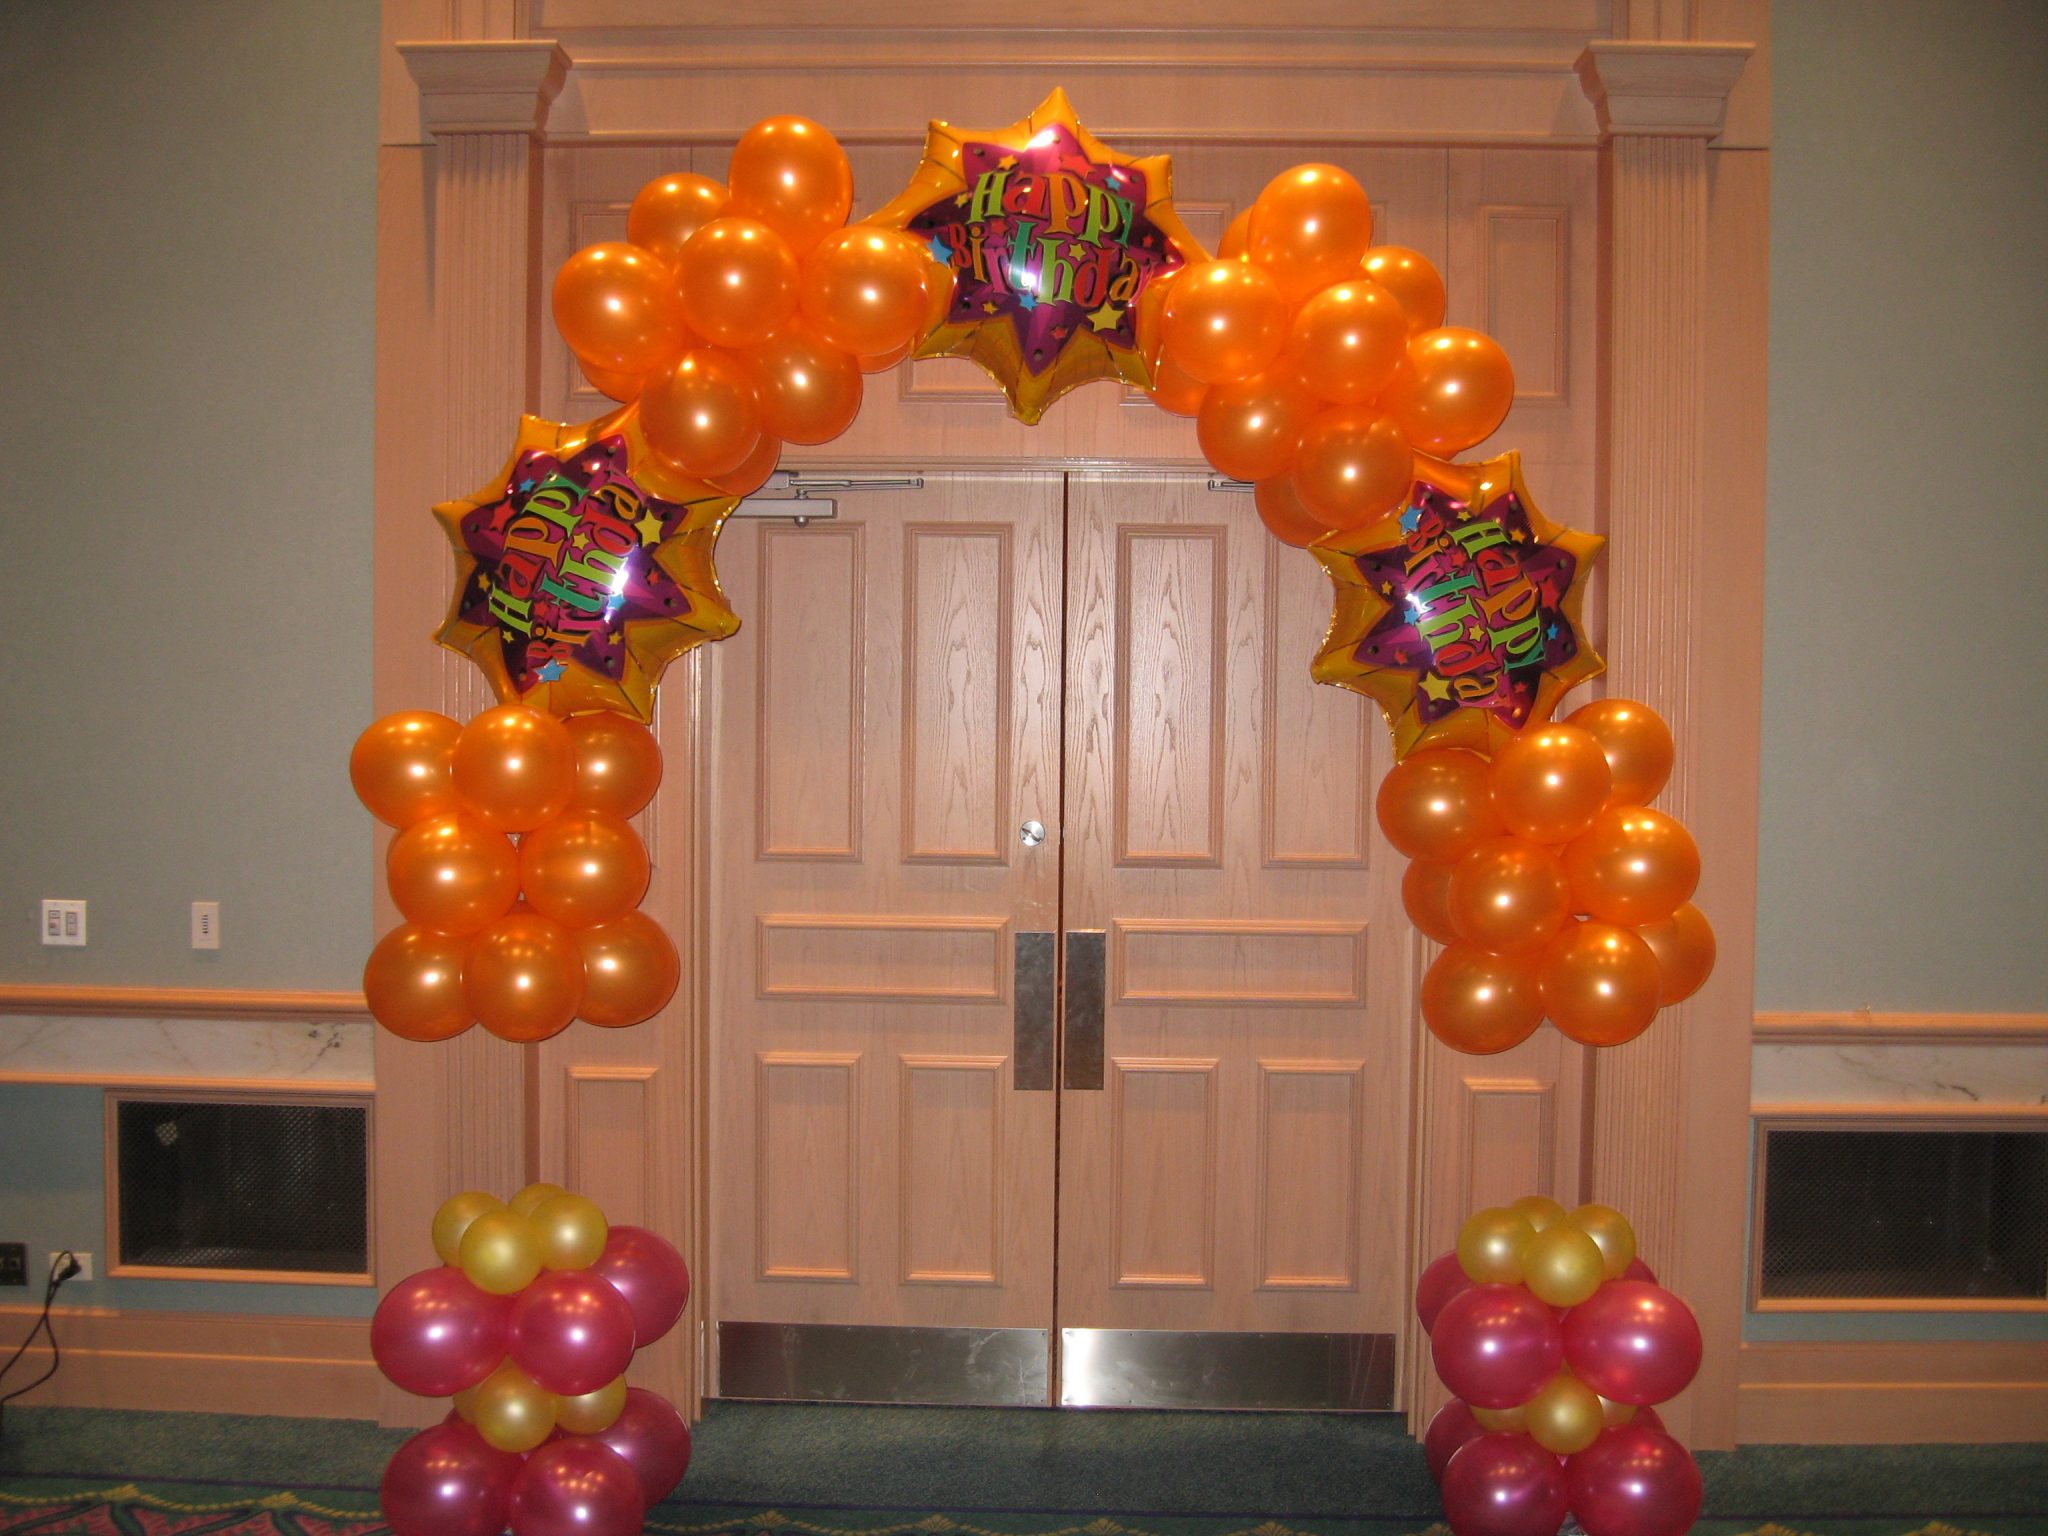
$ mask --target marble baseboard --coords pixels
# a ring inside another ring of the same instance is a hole
[[[373,1084],[373,1025],[366,1021],[315,1020],[103,1018],[67,1015],[0,1015],[0,1084],[12,1078],[74,1077],[82,1081],[104,1078],[126,1081],[156,1077],[167,1079],[275,1080],[282,1086],[294,1080],[361,1083],[366,1089]]]
[[[2040,1044],[1789,1044],[1759,1043],[1752,1050],[1752,1101],[1759,1106],[1784,1103],[2009,1105],[2021,1109],[2048,1105],[2048,1048]]]

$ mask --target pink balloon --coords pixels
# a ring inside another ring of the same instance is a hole
[[[1468,1405],[1461,1399],[1454,1398],[1434,1415],[1425,1433],[1424,1447],[1431,1476],[1440,1486],[1449,1461],[1463,1446],[1486,1432],[1474,1418]]]
[[[1668,1434],[1633,1423],[1604,1431],[1591,1447],[1568,1458],[1566,1478],[1570,1509],[1590,1536],[1682,1536],[1697,1518],[1703,1501],[1703,1484],[1697,1465],[1689,1452]]]
[[[679,1412],[664,1397],[641,1389],[628,1387],[625,1407],[612,1426],[595,1437],[628,1462],[638,1478],[645,1507],[652,1508],[676,1488],[687,1470],[692,1452],[691,1433]]]
[[[1432,1359],[1439,1376],[1453,1394],[1480,1408],[1505,1409],[1529,1401],[1556,1373],[1565,1358],[1560,1327],[1550,1308],[1521,1286],[1482,1285],[1455,1296],[1439,1312],[1431,1342]]]
[[[372,1321],[371,1350],[380,1370],[402,1390],[428,1397],[449,1396],[476,1384],[498,1366],[507,1350],[511,1299],[482,1292],[454,1266],[442,1266],[414,1274],[398,1283],[379,1302]]]
[[[509,1522],[513,1536],[637,1536],[645,1512],[637,1479],[622,1458],[590,1436],[569,1436],[544,1444],[530,1454],[512,1489]]]
[[[1695,1318],[1683,1301],[1654,1283],[1619,1279],[1602,1285],[1587,1301],[1570,1310],[1563,1327],[1565,1357],[1575,1374],[1597,1393],[1614,1401],[1641,1405],[1663,1402],[1676,1395],[1693,1379],[1701,1360],[1702,1338]]]
[[[505,1527],[514,1482],[522,1468],[522,1457],[492,1448],[473,1427],[458,1420],[428,1428],[402,1444],[387,1465],[380,1483],[379,1502],[394,1536],[497,1536]]]
[[[679,1317],[690,1295],[689,1269],[679,1252],[664,1239],[649,1230],[634,1226],[612,1225],[604,1251],[591,1269],[618,1289],[633,1311],[636,1347],[646,1347],[666,1333]]]
[[[1555,1536],[1568,1510],[1565,1473],[1557,1458],[1525,1434],[1488,1433],[1468,1442],[1451,1457],[1442,1480],[1443,1513],[1455,1536]]]
[[[561,1396],[581,1395],[602,1387],[624,1371],[634,1352],[633,1313],[624,1298],[609,1283],[588,1271],[545,1272],[518,1294],[511,1311],[509,1344],[512,1357],[543,1389]]]
[[[1472,1288],[1473,1283],[1459,1264],[1455,1252],[1447,1252],[1436,1259],[1423,1271],[1417,1282],[1415,1301],[1418,1317],[1426,1334],[1431,1333],[1442,1307],[1453,1297]]]

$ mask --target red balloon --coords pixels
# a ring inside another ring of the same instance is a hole
[[[426,1397],[449,1396],[479,1383],[499,1365],[507,1349],[511,1299],[487,1294],[472,1284],[457,1267],[443,1265],[414,1274],[393,1287],[379,1303],[374,1313],[370,1340],[373,1357],[384,1374],[402,1390]]]
[[[1468,1405],[1455,1397],[1434,1415],[1425,1433],[1424,1447],[1432,1479],[1440,1485],[1449,1462],[1461,1447],[1485,1433],[1474,1417]]]
[[[567,1436],[533,1450],[513,1486],[508,1523],[514,1536],[638,1536],[645,1511],[635,1471],[614,1451],[593,1437]]]
[[[635,1348],[648,1346],[664,1335],[679,1317],[690,1295],[690,1275],[681,1253],[659,1235],[638,1226],[612,1225],[603,1252],[589,1272],[607,1281],[627,1302],[633,1318]]]
[[[1565,1467],[1569,1507],[1589,1536],[1682,1536],[1697,1518],[1703,1501],[1703,1481],[1692,1455],[1670,1435],[1635,1422],[1604,1431],[1591,1447],[1570,1457]]]
[[[1650,1282],[1623,1279],[1604,1283],[1591,1298],[1570,1310],[1564,1324],[1564,1353],[1574,1373],[1598,1394],[1617,1402],[1641,1405],[1663,1403],[1685,1388],[1697,1373],[1702,1353],[1702,1338],[1696,1319],[1681,1298]]]
[[[1635,1281],[1642,1281],[1658,1285],[1658,1278],[1652,1269],[1638,1256],[1632,1258],[1620,1278]]]
[[[513,1486],[524,1462],[520,1456],[492,1448],[471,1425],[457,1419],[434,1426],[408,1439],[394,1454],[380,1480],[379,1504],[394,1536],[498,1536],[505,1528]]]
[[[1568,1509],[1565,1472],[1557,1457],[1525,1434],[1488,1433],[1468,1442],[1451,1457],[1441,1482],[1445,1520],[1457,1536],[1555,1536]]]
[[[688,1468],[692,1450],[691,1433],[679,1412],[666,1399],[645,1390],[628,1387],[625,1406],[612,1426],[595,1437],[626,1461],[638,1478],[644,1505],[651,1508],[676,1488]]]
[[[583,1270],[544,1273],[517,1296],[511,1309],[509,1347],[512,1359],[546,1390],[561,1396],[575,1396],[595,1391],[623,1373],[634,1351],[634,1316],[624,1297],[599,1275]]]
[[[1473,1284],[1460,1265],[1454,1251],[1443,1254],[1426,1267],[1417,1281],[1415,1301],[1418,1318],[1426,1334],[1431,1333],[1442,1309],[1453,1298],[1472,1288]]]
[[[1520,1285],[1479,1285],[1450,1299],[1439,1311],[1431,1338],[1432,1359],[1439,1376],[1453,1393],[1478,1408],[1505,1409],[1527,1402],[1557,1373],[1565,1358],[1563,1339],[1553,1311]]]

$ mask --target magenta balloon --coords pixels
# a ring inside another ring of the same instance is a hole
[[[1463,1445],[1487,1432],[1475,1420],[1469,1407],[1463,1400],[1454,1398],[1435,1414],[1426,1430],[1423,1443],[1431,1476],[1440,1486],[1448,1462]]]
[[[606,1280],[586,1271],[545,1272],[518,1294],[511,1311],[509,1347],[513,1360],[545,1390],[564,1397],[593,1392],[623,1373],[634,1352],[634,1316],[624,1298]]]
[[[637,1347],[644,1347],[667,1333],[680,1315],[689,1297],[690,1277],[685,1261],[677,1250],[659,1235],[640,1227],[621,1225],[611,1227],[604,1251],[591,1270],[611,1283],[627,1301],[633,1312]]]
[[[1426,1334],[1432,1332],[1441,1308],[1453,1297],[1472,1288],[1473,1283],[1459,1264],[1455,1252],[1449,1252],[1436,1259],[1424,1270],[1417,1283],[1415,1301],[1418,1318]]]
[[[509,1523],[514,1536],[637,1536],[645,1510],[634,1471],[613,1451],[590,1436],[567,1436],[547,1442],[531,1453],[511,1492]]]
[[[1590,1299],[1571,1309],[1563,1325],[1565,1356],[1574,1373],[1596,1392],[1616,1402],[1644,1405],[1665,1402],[1692,1381],[1701,1361],[1702,1339],[1695,1317],[1681,1299],[1659,1286],[1642,1281],[1618,1280],[1603,1284]]]
[[[497,1536],[505,1527],[513,1485],[522,1468],[522,1457],[492,1448],[472,1426],[458,1420],[437,1425],[414,1436],[398,1447],[380,1481],[379,1502],[394,1536]]]
[[[1565,1472],[1557,1457],[1524,1434],[1488,1433],[1469,1441],[1449,1459],[1441,1484],[1444,1517],[1456,1536],[1555,1536],[1568,1510]]]
[[[1639,1257],[1632,1257],[1622,1276],[1617,1278],[1646,1282],[1653,1284],[1659,1283],[1655,1272]]]
[[[402,1390],[428,1397],[448,1396],[477,1384],[500,1364],[507,1350],[512,1298],[490,1295],[477,1288],[454,1266],[442,1266],[412,1275],[394,1286],[378,1304],[373,1318],[370,1342],[373,1356],[382,1372]]]
[[[1527,1402],[1554,1376],[1565,1358],[1560,1327],[1550,1308],[1521,1286],[1479,1285],[1450,1299],[1439,1312],[1430,1345],[1436,1372],[1453,1394],[1480,1408],[1505,1409]]]
[[[676,1488],[687,1470],[692,1452],[691,1433],[679,1412],[664,1397],[641,1389],[628,1387],[625,1407],[611,1427],[594,1436],[630,1464],[639,1481],[645,1507],[652,1508]]]
[[[1635,1423],[1604,1431],[1591,1447],[1568,1458],[1566,1480],[1570,1509],[1590,1536],[1682,1536],[1697,1518],[1703,1501],[1703,1481],[1692,1455],[1671,1436]]]

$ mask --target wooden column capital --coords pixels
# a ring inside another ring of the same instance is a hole
[[[400,41],[396,46],[419,90],[423,128],[436,139],[452,134],[505,133],[536,135],[544,129],[550,106],[566,81],[570,60],[566,52],[553,40]]]
[[[1575,62],[1582,88],[1594,107],[1603,137],[1666,136],[1712,140],[1723,132],[1729,96],[1753,51],[1753,44],[1610,40],[1592,42]]]

